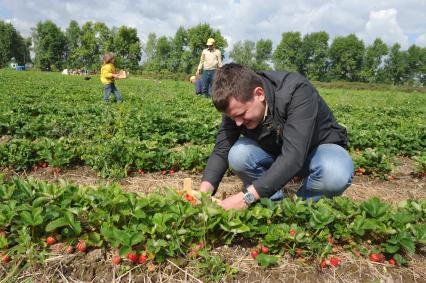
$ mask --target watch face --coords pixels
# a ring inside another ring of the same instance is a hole
[[[247,204],[251,204],[255,202],[255,198],[253,194],[250,192],[248,192],[244,194],[244,199]]]

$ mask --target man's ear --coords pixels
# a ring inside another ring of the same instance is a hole
[[[256,87],[254,90],[254,96],[258,98],[260,101],[264,101],[266,98],[264,89],[261,87]]]

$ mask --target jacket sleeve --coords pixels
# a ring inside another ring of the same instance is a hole
[[[280,154],[270,168],[258,179],[253,182],[254,187],[261,197],[270,197],[278,190],[288,183],[292,177],[300,171],[309,152],[310,145],[314,131],[318,109],[318,96],[314,88],[304,82],[295,89],[293,96],[288,106],[287,115],[287,120],[284,122],[282,136],[283,142]],[[282,115],[284,110],[277,104],[278,108],[276,108],[276,115]],[[279,92],[275,95],[279,96]],[[281,105],[282,108],[286,105]]]
[[[214,189],[213,195],[215,194],[220,182],[228,167],[228,155],[231,147],[238,139],[240,135],[241,131],[239,127],[237,127],[234,121],[228,117],[222,114],[222,123],[219,132],[217,136],[216,143],[212,153],[209,158],[205,169],[203,174],[202,181],[207,181],[213,185]]]

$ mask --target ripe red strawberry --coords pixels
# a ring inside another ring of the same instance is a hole
[[[256,258],[258,255],[258,251],[256,250],[252,250],[251,253],[252,258],[255,259],[256,259]]]
[[[161,173],[161,175],[164,175],[168,172],[166,170],[162,170]]]
[[[261,248],[261,252],[265,254],[268,254],[269,252],[269,248],[265,246],[262,246]]]
[[[85,241],[80,241],[77,245],[77,249],[81,252],[85,252],[87,251],[87,247]]]
[[[320,264],[321,269],[322,268],[326,268],[327,266],[327,261],[324,259],[323,259]]]
[[[116,255],[112,257],[112,263],[115,265],[119,265],[121,262],[121,257],[117,255]]]
[[[295,252],[297,256],[300,256],[302,253],[302,249],[296,249],[296,251]]]
[[[48,167],[48,163],[43,163],[42,166],[42,168],[47,168]]]
[[[190,202],[194,201],[194,197],[192,195],[188,194],[186,194],[185,197],[186,200]]]
[[[145,264],[147,260],[147,256],[143,254],[139,256],[139,263],[141,264]]]
[[[396,264],[396,262],[394,258],[390,258],[392,259],[389,259],[388,263],[392,266],[395,266]]]
[[[375,253],[372,253],[369,258],[371,258],[369,259],[373,262],[380,262],[380,258],[379,254]]]
[[[127,259],[128,259],[134,263],[136,263],[137,262],[139,258],[137,254],[133,252],[131,252],[127,254]]]
[[[339,266],[341,261],[340,260],[338,257],[331,257],[330,260],[330,264],[335,267]]]
[[[139,169],[138,172],[140,175],[144,175],[145,172],[143,171],[145,170]]]
[[[56,243],[56,239],[54,237],[50,236],[46,239],[47,246],[48,244],[49,246],[54,244]]]
[[[11,261],[11,257],[8,255],[4,255],[2,258],[2,262],[5,264],[9,263]]]
[[[169,172],[172,176],[175,172],[172,168]]]
[[[296,235],[296,231],[294,229],[290,229],[289,233],[291,236],[295,236]]]

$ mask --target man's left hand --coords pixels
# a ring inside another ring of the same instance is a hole
[[[225,210],[228,210],[233,208],[238,210],[239,209],[245,208],[248,207],[246,203],[243,198],[244,194],[241,192],[238,193],[233,195],[221,201],[220,204]]]
[[[243,191],[233,195],[221,201],[220,205],[226,210],[228,210],[233,208],[238,210],[244,208],[248,207],[244,199],[244,195]],[[255,197],[257,201],[260,197],[257,192],[253,185],[251,185],[246,189],[250,192],[251,192]]]

